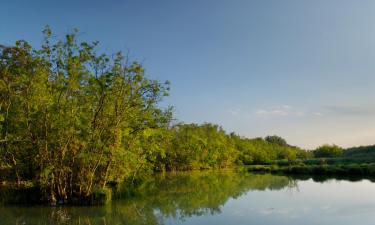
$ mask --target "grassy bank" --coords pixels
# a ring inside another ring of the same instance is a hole
[[[319,164],[321,165],[313,164],[302,164],[292,165],[294,164],[286,165],[252,165],[247,167],[247,170],[251,172],[265,172],[276,173],[291,174],[314,175],[348,175],[371,176],[375,176],[375,163],[363,163],[359,164]]]
[[[285,160],[277,160],[262,164],[260,165],[275,165],[280,166],[301,165],[310,165],[308,166],[315,165],[338,165],[359,164],[364,164],[375,163],[375,157],[369,156],[365,157],[347,157],[325,158],[315,158],[305,159],[303,160],[299,159],[291,161]]]

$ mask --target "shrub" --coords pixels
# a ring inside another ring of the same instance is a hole
[[[340,147],[336,145],[330,145],[326,144],[317,148],[313,153],[316,158],[326,157],[330,158],[331,157],[338,157],[343,155],[343,149]]]

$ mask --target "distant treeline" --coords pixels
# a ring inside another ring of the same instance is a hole
[[[375,176],[375,146],[363,146],[343,149],[335,145],[323,145],[310,152],[311,154],[311,158],[303,159],[297,159],[292,161],[280,160],[271,161],[266,163],[261,163],[247,167],[248,171],[268,172],[277,173],[292,174],[315,175],[328,175],[351,176]]]
[[[344,156],[349,157],[375,157],[375,145],[371,145],[369,146],[365,146],[355,147],[349,148],[344,151]]]
[[[162,108],[159,103],[169,92],[169,83],[148,79],[141,64],[130,61],[119,52],[113,55],[98,54],[98,42],[78,42],[76,32],[68,34],[63,40],[54,38],[49,27],[44,30],[44,40],[40,49],[35,49],[25,41],[17,41],[14,46],[0,46],[0,185],[19,189],[31,188],[39,194],[41,202],[65,202],[69,201],[88,202],[108,187],[126,180],[136,180],[144,174],[156,171],[187,170],[231,167],[237,165],[263,164],[277,160],[293,161],[319,157],[364,156],[370,154],[374,155],[374,146],[345,150],[333,145],[325,145],[312,152],[288,144],[284,139],[277,136],[252,139],[241,137],[233,133],[227,134],[220,126],[211,124],[173,124],[172,108]]]

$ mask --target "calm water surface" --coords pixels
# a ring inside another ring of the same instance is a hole
[[[110,205],[103,207],[58,207],[54,208],[44,207],[0,207],[0,225],[23,224],[80,224],[85,225],[154,224],[225,225],[229,224],[238,225],[244,224],[261,225],[285,224],[292,225],[310,224],[329,225],[335,224],[342,225],[375,225],[375,184],[367,179],[350,180],[346,179],[309,178],[295,178],[265,174],[250,174],[227,171],[219,172],[198,172],[158,175],[141,185],[138,189],[131,192],[122,194],[127,199],[117,200]]]

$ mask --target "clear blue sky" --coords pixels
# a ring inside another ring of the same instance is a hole
[[[285,137],[289,143],[309,148],[325,143],[334,143],[345,146],[375,143],[375,1],[369,0],[184,0],[82,1],[78,0],[52,1],[33,1],[1,0],[0,5],[0,44],[11,44],[18,39],[26,39],[36,46],[41,43],[41,31],[48,23],[60,36],[75,27],[81,28],[81,39],[100,40],[104,51],[129,50],[131,57],[143,63],[149,77],[161,80],[170,80],[172,84],[171,95],[164,102],[175,106],[175,118],[185,122],[211,122],[220,124],[228,131],[234,131],[245,136],[252,137],[276,134]]]

